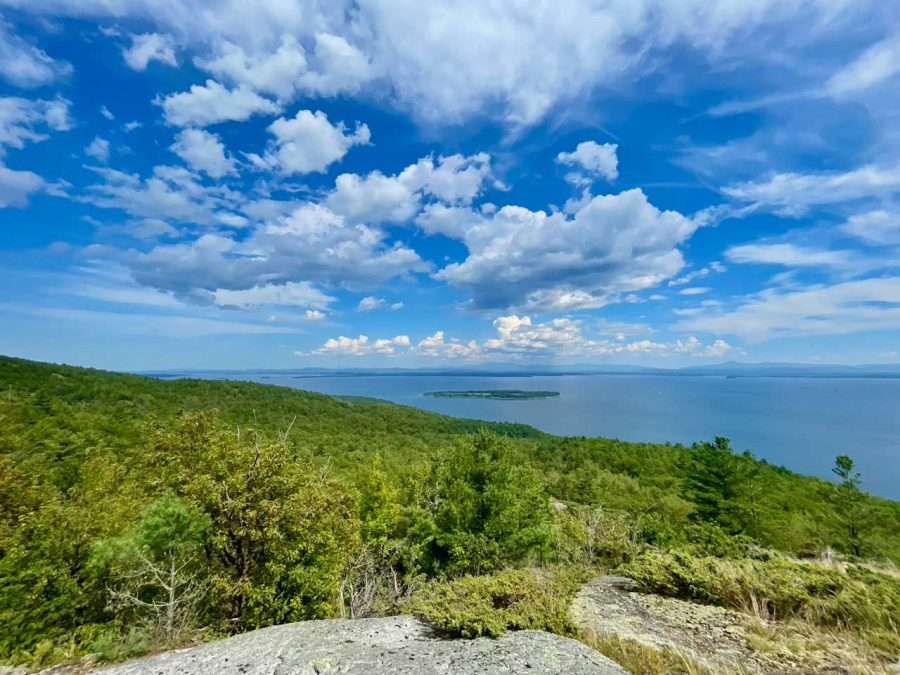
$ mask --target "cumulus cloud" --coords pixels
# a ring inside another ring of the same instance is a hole
[[[189,165],[192,169],[203,172],[212,178],[217,179],[236,172],[234,159],[228,155],[224,145],[218,136],[201,129],[184,129],[178,135],[171,149]]]
[[[110,156],[110,145],[109,141],[98,136],[96,136],[89,145],[85,147],[85,154],[102,163],[107,163]]]
[[[170,35],[155,33],[131,34],[131,45],[122,52],[125,62],[134,71],[145,71],[150,62],[155,61],[171,66],[177,66],[174,41]]]
[[[438,330],[434,334],[423,339],[416,345],[416,352],[424,356],[453,359],[471,359],[481,357],[484,352],[480,345],[474,340],[464,342],[458,339],[452,339],[446,340],[444,331]]]
[[[404,222],[413,217],[419,210],[423,199],[435,198],[451,204],[469,204],[483,192],[486,183],[493,179],[490,164],[490,156],[484,152],[469,156],[457,154],[447,157],[425,157],[410,165],[394,176],[387,176],[376,170],[365,176],[353,174],[342,174],[337,177],[334,189],[330,192],[325,201],[329,208],[355,222],[379,223],[384,222]]]
[[[14,33],[12,27],[0,17],[0,77],[12,85],[24,88],[31,88],[47,85],[72,73],[71,64],[53,59],[42,50],[30,44]]]
[[[367,296],[361,299],[358,305],[358,311],[365,312],[373,311],[382,307],[386,304],[384,299],[373,296]]]
[[[575,167],[577,171],[567,176],[567,180],[577,185],[590,184],[597,176],[613,182],[618,176],[617,144],[599,144],[593,141],[580,142],[573,152],[560,152],[557,156],[557,162],[566,166]]]
[[[312,309],[307,309],[304,313],[304,318],[308,321],[315,322],[322,321],[326,318],[326,314],[320,310]]]
[[[277,170],[286,175],[325,172],[331,164],[342,159],[352,146],[369,144],[371,136],[366,124],[357,123],[355,130],[350,134],[342,121],[333,126],[322,111],[299,110],[293,119],[280,118],[271,124],[268,129],[275,138],[272,146],[264,156],[249,154],[248,159],[259,168]]]
[[[264,284],[279,284],[304,281],[356,289],[376,286],[392,278],[415,272],[427,272],[430,268],[413,250],[399,243],[388,244],[382,231],[363,225],[350,225],[340,216],[317,204],[306,203],[255,228],[250,235],[240,241],[217,234],[206,234],[193,241],[157,246],[146,252],[132,252],[126,261],[141,283],[199,298],[218,289],[241,290]]]
[[[281,109],[276,103],[261,96],[245,86],[228,89],[214,80],[207,80],[204,85],[192,85],[188,91],[172,94],[156,101],[162,106],[167,122],[176,126],[196,126],[203,127],[227,121],[244,121],[257,114],[269,115],[278,113]]]
[[[684,261],[678,247],[695,232],[697,223],[675,211],[661,211],[651,204],[640,189],[594,197],[571,216],[507,206],[490,215],[443,207],[427,209],[416,221],[425,231],[457,238],[466,244],[470,255],[463,262],[450,264],[437,273],[435,277],[471,292],[475,308],[517,307],[541,311],[560,311],[603,306],[627,294],[653,287],[681,271]]]
[[[492,322],[497,335],[480,343],[474,340],[465,341],[457,338],[447,338],[444,331],[440,330],[420,341],[416,347],[416,352],[423,356],[452,359],[457,358],[475,360],[500,357],[517,359],[535,357],[558,358],[603,358],[621,355],[649,354],[662,357],[683,356],[718,358],[728,353],[733,348],[725,340],[717,339],[707,345],[694,336],[666,342],[643,339],[629,341],[625,333],[618,331],[612,339],[604,337],[592,338],[585,335],[582,321],[564,318],[541,322],[533,321],[530,316],[513,314],[498,317]]]
[[[315,47],[312,54],[308,54],[295,36],[284,34],[276,46],[267,51],[259,52],[231,42],[220,45],[212,56],[199,58],[195,61],[199,67],[234,85],[244,85],[256,91],[274,96],[283,101],[290,101],[300,93],[315,95],[331,96],[341,93],[353,93],[373,75],[366,55],[342,37],[322,32],[315,34]]]
[[[723,335],[734,335],[752,341],[760,341],[776,336],[805,335],[836,335],[870,331],[900,329],[900,277],[882,277],[844,282],[831,285],[819,285],[796,289],[767,289],[750,297],[732,309],[704,311],[680,320],[675,326],[679,330],[715,333]]]
[[[370,341],[368,336],[360,335],[356,338],[341,336],[327,340],[322,346],[312,353],[322,355],[338,355],[365,356],[374,354],[387,355],[394,355],[400,350],[407,350],[411,344],[410,338],[405,335],[399,335],[392,338],[386,338]]]

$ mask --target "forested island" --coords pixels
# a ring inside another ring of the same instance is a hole
[[[847,667],[878,673],[900,654],[900,503],[865,494],[850,456],[836,458],[834,482],[805,477],[732,450],[726,438],[713,438],[690,447],[551,436],[524,425],[457,419],[378,401],[350,400],[248,382],[156,379],[0,357],[0,661],[37,667],[90,655],[105,662],[281,623],[328,617],[365,617],[412,613],[448,636],[493,636],[528,627],[577,638],[617,660],[633,673],[702,673],[683,656],[580,629],[566,609],[586,580],[607,574],[629,577],[641,591],[734,610],[756,626],[748,646],[777,665],[771,672],[817,672],[823,654],[836,645]]]
[[[559,392],[540,390],[520,390],[508,389],[506,390],[455,390],[427,392],[425,396],[445,398],[470,398],[504,400],[525,400],[550,398],[559,396]]]

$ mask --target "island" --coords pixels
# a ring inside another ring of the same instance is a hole
[[[559,392],[542,390],[451,390],[447,391],[442,391],[426,392],[426,396],[446,398],[472,398],[505,400],[522,400],[550,398],[559,396]]]

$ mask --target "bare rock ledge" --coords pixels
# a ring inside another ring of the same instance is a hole
[[[498,639],[451,640],[438,637],[425,625],[409,616],[372,619],[312,621],[274,626],[191,648],[171,651],[97,671],[106,675],[364,675],[398,674],[419,675],[485,675],[519,673],[538,675],[629,675],[621,667],[580,642],[540,631],[511,632]]]

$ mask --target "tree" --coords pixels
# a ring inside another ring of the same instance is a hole
[[[461,443],[435,468],[434,491],[431,500],[429,550],[425,564],[430,571],[454,574],[465,573],[480,573],[494,569],[505,563],[522,562],[530,553],[541,552],[550,540],[550,517],[548,496],[541,477],[513,449],[507,441],[484,431]]]
[[[342,570],[356,545],[358,527],[350,495],[323,471],[291,453],[284,435],[268,441],[252,431],[239,433],[215,423],[207,414],[184,415],[174,430],[159,430],[151,455],[163,464],[156,470],[173,490],[203,510],[211,521],[206,553],[210,567],[209,611],[212,619],[223,623],[234,633],[278,623],[331,616],[337,611]]]
[[[200,511],[174,496],[167,495],[151,503],[145,510],[136,526],[122,537],[101,541],[95,548],[92,564],[109,578],[110,610],[127,620],[133,614],[151,621],[154,629],[167,644],[174,644],[191,625],[196,615],[196,609],[206,590],[203,562],[203,547],[210,520]]]
[[[855,462],[848,455],[838,455],[832,471],[840,480],[835,497],[835,504],[845,531],[847,549],[853,556],[861,557],[864,547],[863,531],[868,517],[868,511],[865,501],[865,496],[861,489],[861,474],[855,470]]]
[[[737,460],[731,449],[729,439],[717,436],[712,443],[707,442],[695,444],[690,448],[686,465],[685,490],[686,496],[695,503],[694,518],[701,520],[716,523],[727,529],[740,529],[736,516],[736,501],[740,486],[740,475]]]

